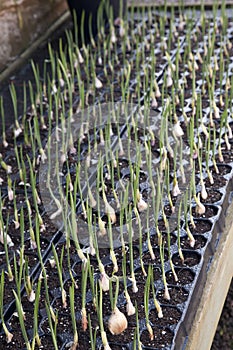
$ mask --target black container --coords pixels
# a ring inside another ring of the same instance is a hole
[[[97,20],[98,16],[98,9],[103,6],[103,19],[106,24],[109,16],[109,9],[113,8],[112,9],[113,16],[114,18],[121,17],[125,16],[127,4],[127,0],[67,0],[70,10],[72,14],[73,20],[77,21],[78,37],[78,41],[82,40],[81,34],[81,30],[82,18],[84,12],[84,23],[83,27],[84,31],[84,37],[85,43],[89,41],[91,36],[90,34],[90,26],[92,32],[93,37],[96,37],[98,30]],[[89,21],[91,21],[91,27]]]

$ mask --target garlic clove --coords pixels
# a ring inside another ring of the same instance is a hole
[[[180,123],[181,122],[177,121],[173,128],[173,132],[176,137],[180,137],[184,135],[183,129],[181,128]]]
[[[110,332],[114,335],[118,335],[122,333],[128,326],[128,322],[125,315],[116,307],[115,307],[108,321],[108,328]]]
[[[95,85],[96,89],[99,89],[103,87],[103,85],[101,81],[100,82],[100,78],[99,80],[96,76],[95,79]]]
[[[104,292],[108,291],[109,289],[109,279],[106,273],[104,271],[102,274],[101,272],[100,281],[99,279],[100,286]]]

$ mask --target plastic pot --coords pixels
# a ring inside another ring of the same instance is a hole
[[[82,16],[84,12],[84,27],[83,25],[84,33],[84,39],[87,43],[90,39],[90,28],[89,19],[91,22],[91,29],[93,37],[97,36],[98,29],[97,22],[98,14],[98,10],[103,4],[103,15],[105,23],[107,23],[107,14],[106,10],[109,6],[112,7],[113,13],[114,18],[121,17],[125,16],[126,10],[127,0],[95,0],[97,1],[89,0],[67,0],[73,19],[76,15],[77,26],[78,30],[78,41],[82,40],[81,35],[81,30]]]

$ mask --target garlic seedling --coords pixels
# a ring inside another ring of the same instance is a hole
[[[0,163],[1,167],[5,170],[7,174],[11,174],[12,172],[12,168],[11,166],[6,164],[2,159],[2,155],[0,152]]]
[[[88,203],[92,208],[96,207],[96,203],[97,204],[95,199],[89,186],[88,187]]]
[[[219,104],[221,108],[223,108],[225,104],[223,100],[223,96],[221,93],[219,100]]]
[[[87,319],[86,306],[86,299],[87,283],[87,279],[89,268],[89,259],[88,259],[86,264],[83,264],[82,267],[82,286],[81,290],[82,298],[82,307],[81,311],[82,321],[82,330],[85,332],[87,329],[88,323]]]
[[[232,129],[231,128],[228,122],[227,124],[228,138],[228,139],[232,139],[233,137]]]
[[[56,264],[56,262],[54,258],[52,256],[49,260],[50,267],[53,269],[55,268]]]
[[[76,47],[76,52],[78,59],[79,63],[82,64],[84,63],[84,60],[82,55],[78,47]]]
[[[203,60],[200,52],[199,50],[197,53],[197,58],[200,64],[203,64]]]
[[[54,246],[55,245],[52,245],[52,249],[54,258],[56,263],[58,277],[60,285],[61,292],[61,296],[63,308],[67,308],[67,299],[66,290],[64,289],[64,285],[62,271],[62,267],[64,252],[64,247],[62,248],[60,260],[58,257],[57,251],[56,250]]]
[[[120,334],[127,329],[128,325],[128,322],[126,316],[115,306],[110,317],[108,321],[108,328],[110,332],[114,335],[118,335]]]
[[[112,350],[108,342],[107,338],[106,333],[105,331],[101,331],[101,338],[104,349],[105,350]]]
[[[202,120],[200,127],[202,131],[207,139],[209,138],[209,133],[206,127],[203,122]]]
[[[98,294],[98,289],[96,295],[100,294],[99,295],[99,298],[96,298],[96,302],[97,308],[96,308],[98,316],[99,323],[100,329],[100,333],[103,346],[104,350],[111,350],[111,347],[110,347],[108,342],[106,333],[104,329],[103,318],[103,291],[100,280],[99,281],[99,292]]]
[[[176,178],[176,176],[173,181],[172,196],[176,197],[181,194],[181,192],[179,188],[178,182]]]
[[[100,216],[98,218],[98,225],[99,227],[98,236],[102,237],[106,235],[107,233],[107,231],[105,227],[106,223],[106,222],[102,220]]]
[[[163,314],[161,306],[159,302],[156,297],[154,282],[154,273],[152,265],[149,265],[148,270],[148,275],[150,275],[150,280],[152,291],[153,296],[153,300],[156,310],[157,310],[158,318],[162,318],[163,316]]]
[[[196,204],[195,211],[197,215],[203,215],[206,211],[206,210],[205,206],[201,203],[200,198],[200,193],[198,193],[197,196],[194,197],[196,202]]]
[[[102,57],[100,55],[98,58],[98,63],[101,67],[103,63]]]
[[[150,254],[151,260],[155,260],[156,257],[155,256],[152,245],[151,246],[150,233],[148,233],[147,241],[148,249]]]
[[[8,146],[8,143],[6,139],[6,130],[5,132],[6,127],[5,120],[5,116],[3,100],[3,96],[0,96],[0,111],[2,122],[2,143],[5,148],[9,147]]]
[[[111,222],[111,224],[115,224],[117,219],[116,216],[116,214],[114,208],[108,203],[106,195],[104,191],[102,192],[103,194],[103,199],[105,206],[105,211],[108,217],[109,215]]]
[[[74,289],[75,287],[73,282],[72,284],[69,288],[70,304],[71,316],[73,331],[73,335],[74,333],[72,345],[70,349],[71,350],[76,350],[76,349],[78,346],[78,334],[76,322],[75,311],[75,303],[74,298],[75,300],[75,294]]]
[[[14,197],[14,192],[12,188],[12,181],[10,177],[8,177],[8,184],[7,188],[8,196],[9,201],[13,201]]]
[[[224,138],[226,146],[226,148],[229,152],[231,149],[231,142],[230,144],[229,139],[227,133],[225,133]]]
[[[155,96],[155,94],[152,90],[151,95],[151,108],[157,108],[158,107],[158,103]]]
[[[116,43],[117,39],[115,32],[115,30],[114,26],[111,26],[111,39],[110,39],[112,44]]]
[[[213,105],[214,115],[216,119],[220,119],[220,111],[218,107],[217,106],[215,101],[213,101]]]
[[[119,148],[119,152],[118,154],[121,158],[125,153],[123,147],[122,140],[120,137],[118,142]]]
[[[23,131],[20,125],[17,123],[16,128],[14,128],[14,137],[17,138],[22,132]]]
[[[219,143],[218,150],[218,156],[219,162],[223,163],[224,161],[224,157],[223,157],[221,145]],[[219,173],[219,171],[216,171],[216,173]]]
[[[99,282],[100,286],[104,292],[105,292],[109,290],[109,278],[106,273],[105,270],[104,266],[100,261],[99,263],[100,275]]]
[[[201,190],[201,198],[204,200],[206,200],[208,196],[207,190],[206,189],[205,184],[203,179],[200,180]]]
[[[146,325],[149,335],[150,340],[152,340],[154,339],[154,335],[153,330],[150,323],[149,318],[149,298],[151,283],[151,271],[148,271],[148,275],[147,277],[145,286],[144,291],[144,305],[146,321]]]
[[[154,92],[155,98],[160,98],[161,97],[161,93],[156,79],[154,81],[154,86],[155,94]]]
[[[129,294],[127,290],[125,290],[124,295],[125,293],[126,305],[126,311],[128,316],[131,316],[135,314],[135,308],[132,302]]]
[[[113,274],[118,272],[118,266],[116,257],[115,253],[113,249],[113,247],[111,247],[110,250],[110,256],[113,263]],[[111,243],[111,246],[113,246],[111,237],[110,239]],[[112,234],[110,229],[110,235]]]
[[[6,340],[7,344],[11,343],[12,341],[13,335],[8,329],[4,321],[2,324],[2,325],[4,332],[6,336]],[[2,319],[3,321],[3,318]]]
[[[132,289],[133,293],[137,293],[138,291],[137,283],[135,277],[134,271],[131,272],[131,277],[127,278],[132,282]]]
[[[183,136],[184,134],[182,127],[180,126],[180,122],[178,119],[173,127],[173,133],[176,138],[179,138]]]
[[[119,27],[120,25],[119,30],[119,34],[120,38],[123,38],[125,36],[126,32],[124,25],[125,23],[121,18],[120,20]]]
[[[179,256],[181,260],[182,265],[184,262],[184,258],[181,246],[180,236],[181,230],[180,231],[181,227],[180,228],[181,224],[181,216],[182,202],[180,202],[178,212],[178,218],[177,222],[178,220],[177,231],[177,236],[178,252]]]
[[[137,201],[137,208],[139,212],[141,212],[145,211],[148,207],[148,205],[144,200],[141,193],[140,194],[139,190],[138,188],[136,193]]]
[[[2,327],[6,337],[6,342],[9,343],[12,341],[13,335],[8,329],[4,321],[3,309],[3,305],[4,289],[5,284],[4,277],[4,270],[2,270],[1,274],[0,283],[0,306],[1,304],[0,310],[0,314],[2,323]]]
[[[9,234],[5,233],[3,229],[0,226],[0,243],[3,244],[4,244],[5,239],[6,240],[6,244],[10,247],[14,246],[14,244]]]
[[[104,86],[103,85],[100,79],[96,77],[95,78],[95,87],[96,89],[100,89]]]
[[[164,299],[169,301],[171,299],[169,291],[167,284],[165,284],[164,287],[164,296],[163,294]]]
[[[29,274],[26,278],[26,281],[25,286],[27,294],[27,298],[29,302],[34,302],[35,300],[35,293],[32,286]]]
[[[157,229],[158,235],[160,238],[159,242],[160,256],[161,263],[162,277],[163,282],[164,286],[164,299],[166,300],[170,300],[170,295],[169,290],[167,284],[166,276],[165,272],[164,259],[164,245],[162,239],[162,235],[158,228]]]
[[[168,88],[172,86],[173,84],[173,80],[171,74],[170,72],[170,75],[167,71],[166,80],[166,85]]]

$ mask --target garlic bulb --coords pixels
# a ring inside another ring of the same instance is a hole
[[[173,85],[173,81],[171,75],[167,75],[167,79],[166,83],[167,87],[171,87]]]
[[[175,136],[176,137],[180,137],[184,135],[183,129],[182,129],[180,125],[180,121],[177,121],[174,126],[173,128],[173,132]]]
[[[167,286],[165,286],[164,292],[164,296],[163,296],[165,300],[170,300],[170,294]]]
[[[117,220],[114,208],[112,207],[111,206],[106,200],[105,203],[105,210],[108,216],[109,214],[110,218],[112,224],[116,223],[116,219]]]
[[[108,328],[110,332],[114,335],[117,335],[122,333],[128,326],[128,322],[125,315],[116,307],[115,307],[108,321]]]
[[[201,198],[204,200],[206,200],[208,196],[208,193],[207,193],[204,181],[201,181]]]
[[[112,27],[111,34],[111,42],[112,44],[116,43],[117,39],[115,33],[114,27]]]
[[[100,282],[100,286],[104,292],[108,291],[109,289],[109,279],[106,273],[104,272],[102,272],[100,277],[99,284]]]
[[[18,221],[14,220],[13,220],[15,227],[16,231],[20,226],[20,223]]]
[[[198,195],[196,203],[196,209],[195,207],[196,214],[201,215],[203,215],[204,214],[206,210],[204,205],[201,203],[200,198],[200,193],[198,193]]]
[[[142,195],[139,191],[138,189],[137,192],[137,208],[139,211],[140,212],[141,212],[147,209],[148,208],[148,204],[146,203],[142,197]]]
[[[107,222],[103,221],[99,216],[98,221],[99,230],[98,235],[102,237],[106,235],[107,232],[105,227],[106,223]]]
[[[0,243],[4,244],[4,240],[6,239],[6,242],[9,247],[15,246],[14,245],[14,244],[11,239],[11,238],[8,234],[4,234],[2,230],[0,230]]]
[[[14,135],[16,139],[22,132],[22,130],[20,126],[17,127],[19,128],[14,129]]]
[[[14,198],[14,193],[12,189],[13,188],[8,187],[8,197],[9,201],[12,201]]]
[[[11,343],[13,336],[14,335],[10,332],[8,330],[4,322],[3,324],[3,328],[6,335],[6,339],[7,343]]]
[[[96,77],[95,78],[95,85],[96,89],[99,89],[103,87],[103,85],[101,81]]]
[[[127,315],[130,316],[135,314],[135,308],[133,304],[127,291],[126,289],[125,293],[126,303],[127,301],[126,307]]]
[[[111,350],[111,346],[110,348],[107,338],[106,333],[105,331],[101,331],[101,337],[104,349],[105,350]]]
[[[176,197],[181,194],[181,192],[179,188],[178,183],[176,179],[177,178],[174,178],[172,191],[172,195],[175,197]]]
[[[29,297],[27,297],[29,302],[34,302],[35,300],[35,293],[33,289],[32,289],[28,296]]]
[[[85,332],[87,330],[88,322],[87,318],[86,309],[84,308],[83,307],[81,311],[82,319],[82,330]]]
[[[123,24],[123,20],[120,26],[119,33],[119,34],[121,38],[125,36],[125,29]]]
[[[4,138],[3,143],[3,145],[5,148],[8,147],[8,143]]]

